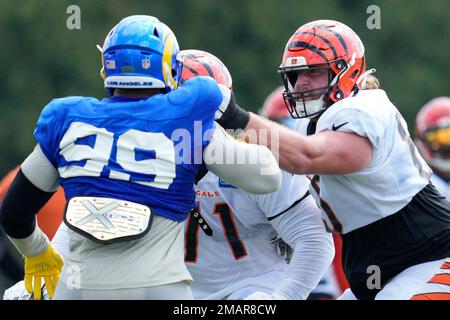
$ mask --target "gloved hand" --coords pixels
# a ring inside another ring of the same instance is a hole
[[[278,235],[277,236],[271,239],[270,238],[270,243],[275,245],[277,250],[277,254],[284,257],[285,260],[288,264],[290,261],[293,253],[293,249]]]
[[[42,276],[49,295],[52,299],[64,263],[60,254],[50,245],[41,255],[30,257],[25,257],[25,288],[30,294],[34,293],[34,300],[40,300],[41,298]]]
[[[285,298],[278,295],[270,294],[264,292],[260,292],[259,291],[255,292],[246,297],[244,300],[286,300]]]

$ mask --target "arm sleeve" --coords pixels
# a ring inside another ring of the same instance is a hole
[[[35,216],[55,192],[58,186],[58,172],[47,159],[38,145],[28,158],[24,161],[11,186],[7,193],[0,209],[0,224],[12,242],[21,253],[26,256],[32,256],[40,254],[47,247],[48,239],[36,225],[36,220]]]
[[[275,229],[285,242],[289,244],[294,250],[291,260],[285,271],[283,280],[278,287],[274,291],[272,295],[295,300],[302,299],[306,299],[310,293],[317,285],[331,263],[334,256],[334,247],[331,233],[326,232],[320,217],[320,213],[311,196],[308,197],[281,215],[276,217],[270,221]]]
[[[8,236],[11,241],[22,254],[26,256],[33,256],[38,255],[46,249],[49,242],[47,237],[36,225],[36,220],[35,215],[45,204],[50,198],[54,194],[43,191],[32,184],[25,176],[21,169],[14,180],[3,201],[0,210],[0,225]]]
[[[256,194],[263,194],[276,191],[280,187],[282,178],[281,171],[275,158],[268,148],[257,145],[244,143],[233,138],[226,133],[224,129],[217,125],[211,140],[205,149],[203,158],[208,170],[212,172],[223,179],[228,183],[248,192]]]

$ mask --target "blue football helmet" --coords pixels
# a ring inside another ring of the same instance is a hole
[[[182,60],[179,56],[179,46],[176,37],[169,27],[154,17],[143,15],[128,16],[120,21],[108,34],[101,49],[102,55],[102,64],[101,75],[104,80],[104,85],[112,94],[113,88],[142,88],[159,88],[164,89],[168,92],[178,87],[182,71]]]

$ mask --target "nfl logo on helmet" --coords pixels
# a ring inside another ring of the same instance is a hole
[[[143,59],[142,62],[142,68],[146,70],[150,68],[150,59],[146,58],[147,59]]]
[[[115,60],[106,60],[106,68],[109,69],[115,69]]]

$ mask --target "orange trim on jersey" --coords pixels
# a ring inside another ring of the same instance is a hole
[[[320,206],[323,212],[327,215],[328,219],[332,225],[333,230],[338,233],[342,235],[343,229],[342,223],[339,220],[331,207],[326,200],[324,200],[320,194],[320,176],[316,175],[309,181],[311,181],[311,185],[317,194],[320,199]],[[326,223],[327,229],[329,229],[328,223],[327,225]]]
[[[450,274],[435,274],[428,282],[428,283],[432,283],[448,285],[450,286]]]
[[[342,292],[349,288],[350,286],[344,272],[342,264],[342,240],[339,234],[335,233],[333,233],[333,238],[335,249],[335,255],[332,263],[333,267],[339,287],[341,291]]]
[[[441,265],[441,269],[446,269],[444,270],[450,269],[450,262],[444,262],[442,266]]]
[[[436,292],[432,292],[430,293],[417,294],[415,295],[409,300],[450,300],[450,293]]]

